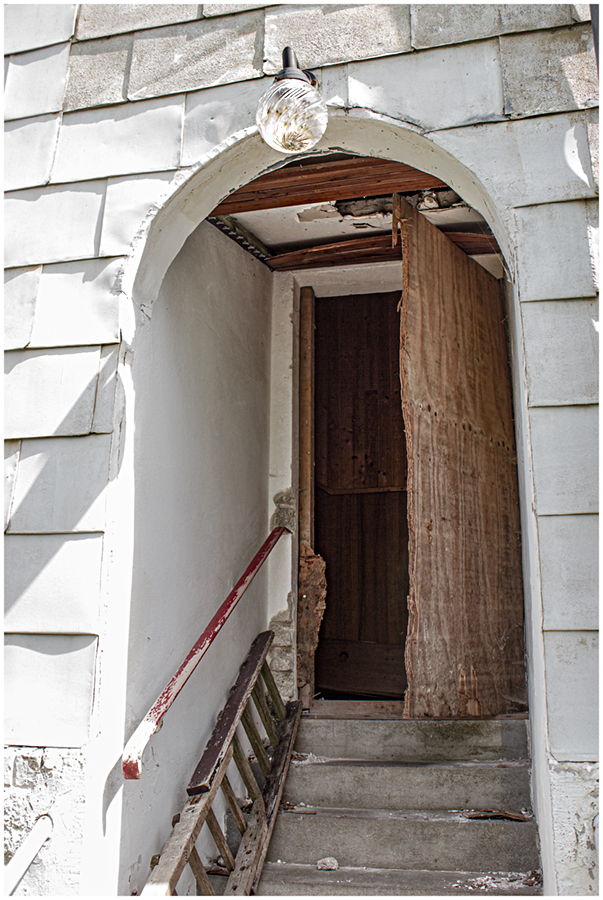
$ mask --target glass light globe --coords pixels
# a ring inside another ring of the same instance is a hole
[[[296,153],[308,150],[316,145],[325,132],[328,122],[327,106],[321,94],[307,82],[297,78],[283,78],[275,81],[259,100],[256,116],[256,123],[262,137],[271,148],[284,153]]]

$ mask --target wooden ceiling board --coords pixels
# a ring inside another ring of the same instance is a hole
[[[401,247],[391,248],[391,234],[381,234],[328,243],[312,247],[308,247],[275,255],[265,261],[270,268],[280,271],[373,262],[378,262],[401,259]],[[493,235],[488,235],[454,232],[445,232],[445,236],[461,249],[472,255],[498,252],[498,246]]]
[[[212,217],[235,216],[239,213],[253,212],[320,203],[390,195],[395,193],[408,194],[422,191],[448,189],[447,185],[439,179],[405,164],[389,160],[363,157],[349,157],[324,160],[313,159],[297,161],[262,175],[225,198],[212,212]],[[401,250],[392,248],[390,234],[367,234],[362,237],[335,241],[275,254],[264,260],[273,270],[294,270],[360,263],[364,264],[399,259]],[[494,236],[488,233],[446,232],[446,236],[461,249],[471,255],[500,252]],[[249,235],[250,243],[254,244],[253,235]]]
[[[346,160],[284,168],[263,175],[236,191],[219,204],[212,215],[231,215],[242,212],[314,203],[324,201],[346,200],[399,192],[405,193],[424,190],[440,189],[448,187],[440,179],[401,163],[384,160],[360,158],[356,160]]]

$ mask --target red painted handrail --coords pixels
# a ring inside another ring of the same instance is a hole
[[[162,719],[192,674],[198,664],[216,637],[282,534],[290,530],[281,526],[272,531],[244,573],[190,651],[186,658],[142,720],[125,747],[122,758],[122,769],[124,778],[128,780],[141,778],[142,770],[142,754],[151,737],[158,729]]]

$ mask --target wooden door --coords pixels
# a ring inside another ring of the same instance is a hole
[[[402,211],[408,223],[408,250],[404,266],[406,289],[402,308],[400,368],[408,452],[408,476],[410,565],[409,628],[406,649],[408,688],[405,700],[405,716],[490,716],[526,710],[520,526],[511,385],[504,323],[505,312],[499,283],[405,202]]]
[[[326,608],[320,630],[316,658],[316,689],[346,695],[402,699],[405,690],[404,649],[407,628],[408,544],[406,478],[406,448],[400,390],[399,355],[399,292],[316,299],[315,312],[315,488],[314,549],[325,560],[327,584]]]

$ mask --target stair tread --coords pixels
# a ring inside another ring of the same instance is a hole
[[[331,758],[361,758],[375,760],[428,761],[526,759],[528,754],[527,743],[527,719],[482,720],[472,719],[435,720],[333,718],[302,718],[295,748],[298,752],[313,752],[319,747],[322,754]]]
[[[490,872],[444,871],[389,869],[364,867],[341,867],[334,871],[319,871],[315,865],[291,864],[268,862],[264,868],[257,895],[273,894],[310,895],[334,894],[365,895],[442,895],[467,894],[476,892],[503,895],[510,894],[521,895],[542,894],[542,887],[538,884],[529,884],[531,873],[515,872]]]
[[[503,757],[495,760],[472,759],[468,760],[379,760],[345,757],[320,757],[310,753],[306,759],[292,759],[290,768],[295,769],[311,766],[367,767],[388,769],[397,768],[416,768],[435,769],[448,768],[458,770],[469,770],[478,768],[489,769],[503,768],[518,769],[530,768],[530,761],[524,758],[518,759],[507,759]]]
[[[530,772],[526,720],[457,720],[347,719],[339,717],[302,720],[280,810],[268,854],[268,864],[258,893],[310,895],[335,894],[448,895],[473,893],[541,894],[539,885],[526,885],[519,874],[509,877],[509,870],[528,872],[539,865],[537,823],[530,811]],[[525,813],[525,821],[508,818],[469,818],[464,812],[494,809]],[[333,873],[316,870],[317,860],[333,855],[342,867]]]
[[[416,809],[493,807],[518,809],[530,807],[530,765],[525,761],[473,763],[463,762],[445,763],[441,762],[415,763],[323,759],[309,757],[302,761],[294,761],[290,767],[283,797],[288,802],[313,806],[376,808],[394,809],[400,807]]]
[[[462,813],[470,810],[442,809],[408,809],[402,808],[393,810],[384,808],[379,809],[312,806],[299,804],[294,809],[280,808],[278,815],[321,816],[341,819],[344,818],[402,820],[425,821],[457,821],[465,823],[504,822],[521,826],[534,821],[533,816],[527,816],[525,822],[517,821],[508,818],[476,819],[463,817]],[[479,809],[491,809],[486,804]]]

